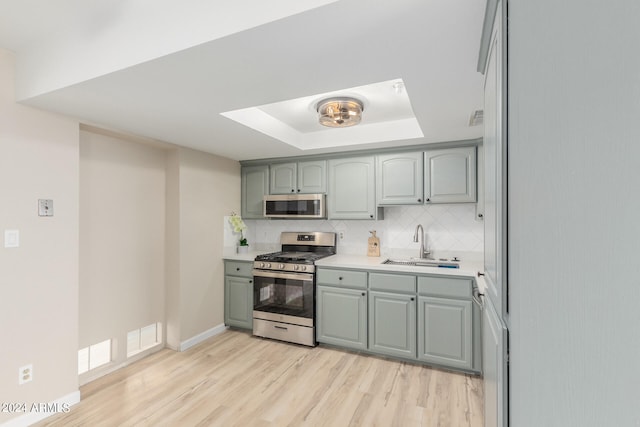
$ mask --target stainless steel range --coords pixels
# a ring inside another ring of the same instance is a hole
[[[254,283],[253,335],[311,346],[315,346],[315,260],[336,254],[336,233],[318,232],[282,232],[281,237],[282,251],[261,255],[255,258],[253,271]]]

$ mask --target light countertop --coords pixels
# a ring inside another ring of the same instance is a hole
[[[476,277],[478,272],[483,270],[483,263],[478,261],[460,261],[460,268],[446,268],[415,266],[381,264],[388,258],[383,256],[379,257],[374,257],[351,255],[339,255],[339,254],[321,259],[315,262],[316,266],[320,267],[343,268],[351,268],[395,272],[416,273],[446,275],[462,277]]]
[[[274,251],[251,251],[247,253],[243,254],[239,254],[234,251],[225,251],[223,254],[223,260],[242,261],[253,261],[259,255]]]
[[[315,266],[320,267],[374,270],[384,272],[395,272],[420,274],[430,274],[463,277],[475,278],[481,291],[485,288],[483,279],[476,274],[483,271],[483,262],[478,260],[466,260],[463,258],[459,263],[461,268],[445,268],[414,266],[382,264],[388,257],[384,256],[378,257],[372,257],[356,255],[342,255],[338,254],[315,261]],[[273,251],[252,251],[245,254],[240,254],[230,251],[225,251],[222,259],[236,261],[253,261],[257,255],[267,253]],[[401,259],[410,259],[408,257]]]

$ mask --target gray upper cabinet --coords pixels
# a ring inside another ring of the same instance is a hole
[[[423,151],[419,152],[397,153],[377,156],[376,184],[377,192],[377,205],[400,205],[423,204]]]
[[[476,147],[461,147],[427,151],[425,155],[424,167],[425,171],[424,177],[425,181],[424,187],[425,191],[425,203],[463,203],[476,201]]]
[[[297,190],[301,193],[326,193],[327,189],[327,165],[325,160],[321,160],[317,161],[313,161],[299,162],[297,170]]]
[[[328,201],[327,206],[329,219],[375,219],[377,213],[375,199],[375,162],[373,156],[347,158],[329,160],[329,171],[328,175],[329,181]]]
[[[269,165],[261,165],[259,166],[247,166],[242,168],[241,177],[241,216],[246,219],[250,219],[263,218],[263,196],[269,194]]]
[[[284,163],[280,164],[271,164],[270,183],[270,194],[288,194],[295,193],[296,187],[297,163]]]
[[[316,161],[295,162],[276,164],[271,164],[270,187],[270,194],[276,194],[307,193],[326,193],[327,184],[326,163],[325,159]]]

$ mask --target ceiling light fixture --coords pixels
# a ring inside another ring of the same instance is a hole
[[[319,115],[319,123],[324,126],[331,127],[347,127],[356,125],[361,122],[362,113],[364,109],[362,102],[354,98],[346,97],[339,97],[326,99],[318,102],[316,109]]]

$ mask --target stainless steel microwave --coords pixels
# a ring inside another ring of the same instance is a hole
[[[326,206],[324,194],[290,194],[285,195],[267,195],[263,197],[263,212],[265,217],[274,218],[299,218],[303,219],[316,218],[326,218]]]

